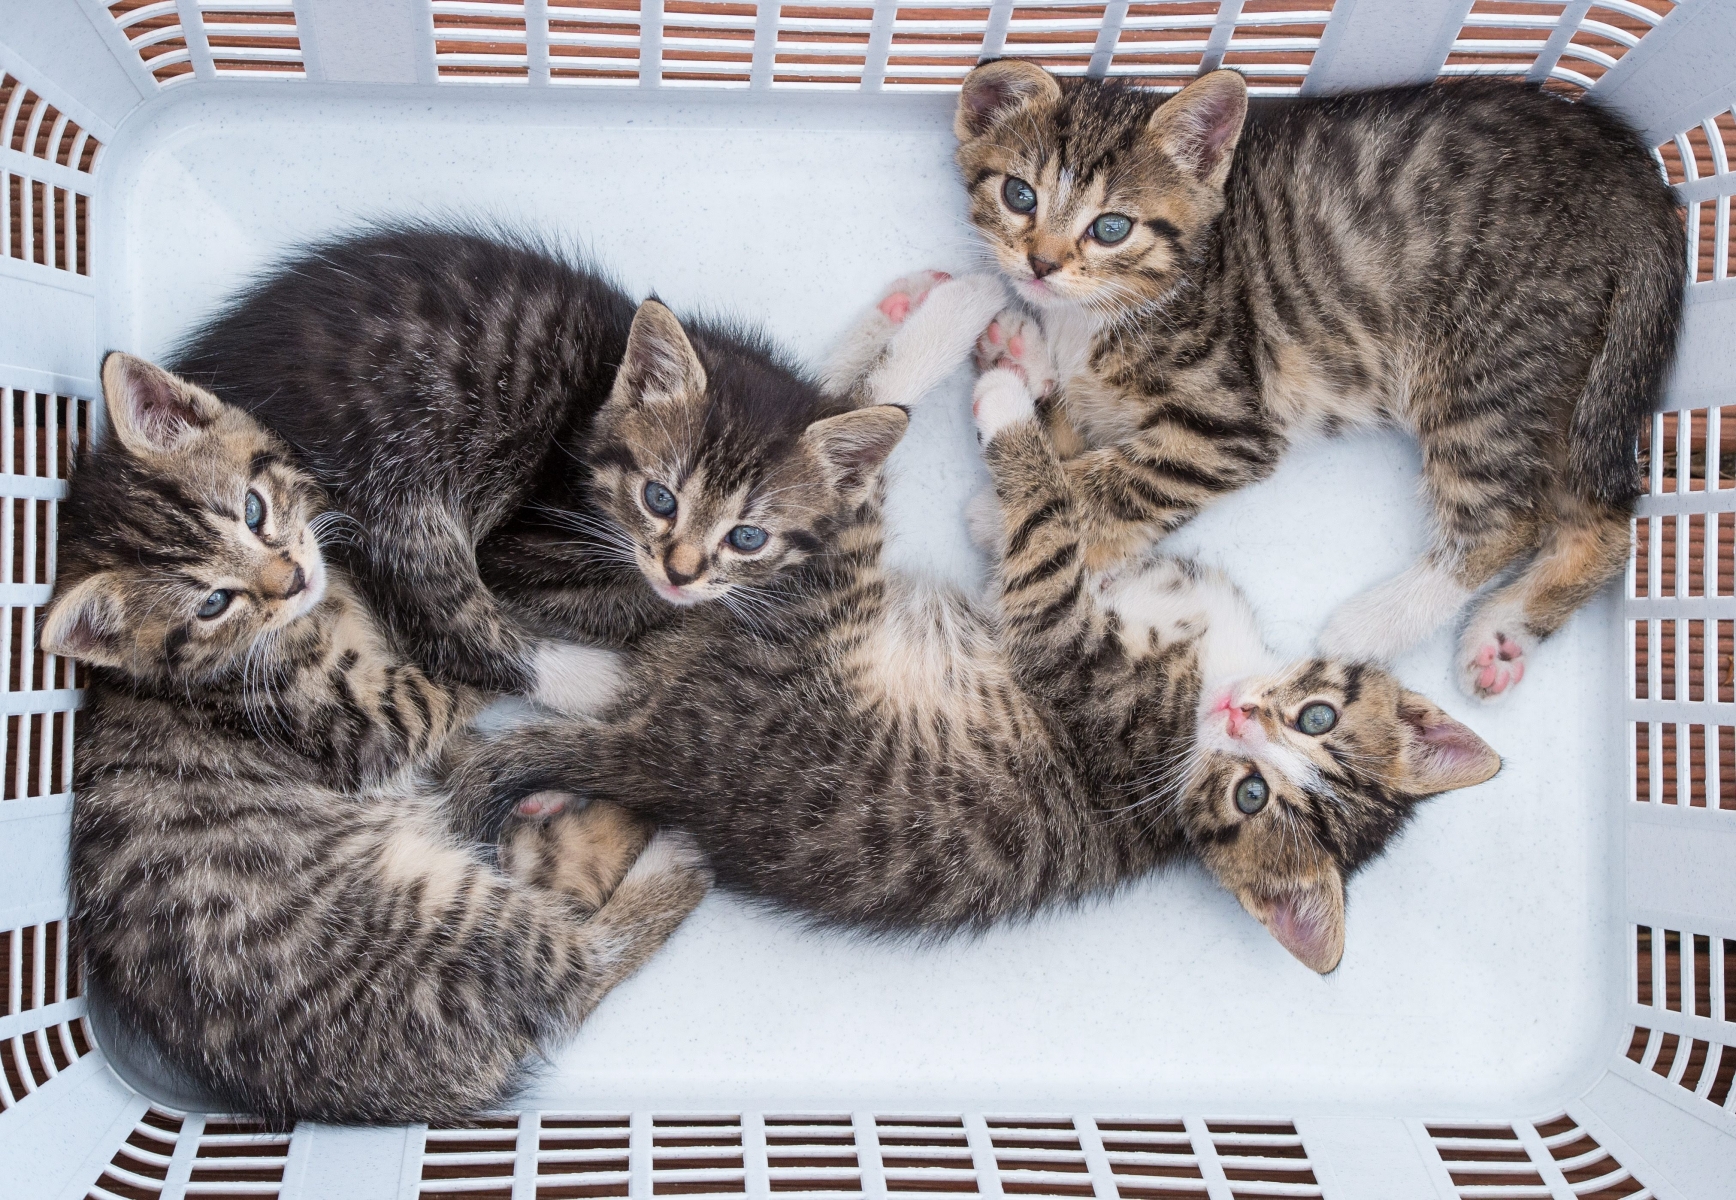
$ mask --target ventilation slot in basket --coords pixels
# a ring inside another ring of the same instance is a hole
[[[1688,267],[1691,283],[1705,283],[1730,278],[1732,268],[1730,246],[1731,194],[1736,188],[1736,114],[1724,109],[1656,148],[1656,154],[1668,181],[1675,186],[1684,210],[1688,240]]]
[[[0,387],[0,504],[0,591],[6,598],[5,618],[0,623],[0,662],[8,663],[0,725],[0,753],[5,771],[0,793],[5,799],[64,795],[70,786],[77,679],[72,661],[42,654],[35,642],[37,624],[53,580],[58,501],[64,496],[71,463],[90,438],[91,402],[82,398]]]
[[[1587,9],[1575,24],[1568,25],[1581,8],[1564,0],[1475,0],[1442,70],[1442,75],[1492,75],[1522,78],[1543,83],[1548,89],[1576,96],[1592,86],[1677,5],[1671,0],[1603,0]]]
[[[471,1200],[511,1200],[518,1148],[520,1119],[515,1116],[484,1118],[458,1126],[428,1128],[422,1161],[420,1194],[424,1199],[465,1197]]]
[[[1070,1119],[989,1118],[986,1123],[1003,1192],[1009,1195],[1030,1195],[1064,1197],[1090,1197],[1095,1194],[1078,1132]]]
[[[0,155],[0,236],[5,242],[0,257],[85,276],[90,272],[88,246],[90,213],[89,180],[102,144],[39,94],[8,73],[0,76],[0,143],[14,154]]]
[[[1180,1120],[1118,1118],[1096,1120],[1096,1125],[1120,1200],[1169,1200],[1173,1197],[1202,1198],[1208,1195],[1201,1169],[1185,1124]]]
[[[1636,717],[1632,733],[1635,801],[1688,808],[1736,808],[1736,603],[1736,513],[1713,511],[1718,493],[1736,489],[1736,407],[1657,413],[1641,436],[1641,463],[1648,486],[1633,524],[1634,546],[1626,611],[1634,664],[1629,694]]]
[[[769,1116],[764,1119],[769,1189],[773,1194],[787,1196],[806,1195],[825,1198],[862,1194],[861,1174],[852,1119],[842,1115],[810,1115],[802,1116]]]
[[[665,0],[658,23],[643,25],[639,0],[548,0],[546,20],[521,0],[429,0],[435,36],[436,71],[439,79],[504,83],[541,81],[543,47],[551,83],[733,88],[952,90],[984,56],[1012,55],[1032,59],[1061,75],[1108,75],[1174,91],[1207,67],[1230,66],[1246,74],[1254,94],[1295,94],[1306,76],[1332,10],[1332,0],[1251,0],[1227,8],[1213,0],[1168,0],[1122,7],[1066,0],[1014,5],[1000,14],[989,4],[961,4],[948,0],[914,0],[877,13],[873,5],[833,6],[721,0]]]
[[[1687,931],[1641,925],[1635,928],[1635,966],[1632,998],[1635,1004],[1652,1012],[1632,1028],[1626,1057],[1638,1067],[1719,1108],[1736,1113],[1736,1096],[1731,1095],[1736,1077],[1736,940]]]
[[[144,1115],[116,1152],[105,1170],[87,1194],[87,1200],[143,1200],[161,1195],[166,1187],[174,1153],[183,1125],[183,1117],[152,1106]]]
[[[1286,1122],[1212,1121],[1206,1122],[1212,1143],[1234,1200],[1264,1200],[1268,1197],[1287,1196],[1318,1197],[1322,1195],[1302,1141],[1293,1124]]]
[[[526,14],[523,0],[431,0],[437,73],[440,79],[502,83],[523,82],[529,78]]]
[[[275,1197],[282,1182],[289,1146],[289,1132],[257,1119],[209,1117],[204,1120],[186,1191],[189,1195]]]
[[[207,60],[212,77],[306,77],[293,5],[289,0],[198,0],[195,28],[184,28],[176,0],[115,0],[106,7],[150,73],[160,85],[176,83],[200,75],[199,60]]]
[[[875,1118],[888,1193],[945,1195],[974,1194],[977,1190],[976,1172],[964,1124],[961,1118],[892,1116]]]
[[[77,949],[70,944],[68,922],[54,921],[0,933],[0,1111],[12,1107],[90,1051],[92,1044],[79,1007],[68,1004],[83,994]]]
[[[1572,1118],[1564,1115],[1534,1125],[1522,1122],[1511,1125],[1429,1125],[1427,1129],[1460,1197],[1466,1200],[1490,1196],[1540,1197],[1567,1195],[1598,1200],[1647,1200],[1654,1195]]]
[[[537,1139],[536,1200],[588,1200],[603,1197],[626,1197],[629,1193],[629,1118],[625,1116],[567,1115],[543,1112]]]
[[[737,1116],[657,1116],[652,1121],[652,1195],[657,1196],[738,1195],[746,1192],[741,1129]]]

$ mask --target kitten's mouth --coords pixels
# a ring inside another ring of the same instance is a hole
[[[662,599],[676,606],[684,607],[696,605],[709,598],[685,586],[676,586],[663,581],[653,581],[653,588]]]
[[[292,621],[310,612],[323,598],[327,589],[328,577],[322,558],[316,555],[309,562],[306,569],[306,580],[304,589],[295,599],[296,605],[290,618]]]

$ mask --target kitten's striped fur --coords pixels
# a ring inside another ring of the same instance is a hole
[[[1336,653],[1386,660],[1433,630],[1488,584],[1461,637],[1460,677],[1469,693],[1490,700],[1518,681],[1527,644],[1555,632],[1626,560],[1638,430],[1658,399],[1674,351],[1681,311],[1684,229],[1673,198],[1642,140],[1612,112],[1503,82],[1474,80],[1315,99],[1249,103],[1239,75],[1214,71],[1171,98],[1109,81],[1057,80],[1032,63],[1005,60],[978,67],[965,82],[955,124],[973,223],[1022,297],[1037,308],[1052,356],[985,343],[986,359],[1058,382],[1051,414],[1089,533],[1091,562],[1104,566],[1173,529],[1220,495],[1265,476],[1292,441],[1353,426],[1398,425],[1419,437],[1436,532],[1430,551],[1414,570],[1344,608],[1322,642]],[[1129,236],[1110,245],[1091,232],[1105,212],[1132,218]],[[1006,197],[1010,179],[1028,183],[1035,208],[1017,212]],[[1012,311],[1005,332],[1023,335],[1028,318]]]
[[[791,498],[771,512],[747,511],[771,474],[805,471],[812,458],[798,442],[806,427],[844,411],[757,335],[713,323],[681,322],[654,298],[636,307],[612,282],[545,245],[495,232],[407,225],[376,228],[306,247],[265,274],[187,340],[174,369],[251,413],[282,437],[349,519],[347,540],[333,547],[380,618],[411,657],[441,681],[531,695],[554,707],[583,708],[607,681],[596,656],[572,649],[572,640],[617,645],[674,616],[675,607],[754,588],[800,550],[820,517]],[[639,490],[654,468],[679,497],[682,522],[661,522],[643,506]],[[744,518],[767,525],[772,540],[755,556],[736,555],[722,539]],[[668,435],[675,428],[696,436],[693,453],[672,455]]]
[[[453,1119],[499,1102],[519,1080],[525,1056],[576,1027],[606,992],[659,946],[705,893],[707,876],[680,835],[661,835],[645,853],[638,824],[601,806],[510,830],[496,870],[479,845],[458,838],[431,774],[452,732],[478,707],[475,695],[438,685],[395,652],[343,573],[324,569],[313,531],[326,499],[278,441],[243,413],[141,361],[115,353],[103,365],[111,434],[79,463],[62,510],[59,575],[41,636],[44,649],[89,663],[88,707],[80,718],[71,855],[72,898],[90,976],[125,1021],[149,1034],[172,1062],[234,1109],[280,1119],[394,1123]],[[217,589],[233,591],[227,608],[202,619],[197,607]],[[248,491],[257,493],[266,514],[255,532],[244,519]]]
[[[1076,501],[1034,423],[988,444],[1006,522],[999,608],[888,569],[883,564],[878,479],[841,524],[835,551],[810,558],[782,584],[776,604],[738,621],[728,610],[706,609],[680,628],[650,634],[628,657],[627,684],[599,719],[522,731],[489,746],[458,786],[481,819],[530,790],[569,788],[687,828],[697,837],[724,884],[824,921],[887,932],[943,932],[981,926],[1110,889],[1171,858],[1196,854],[1315,969],[1330,969],[1342,939],[1341,878],[1381,849],[1423,795],[1486,778],[1498,760],[1462,727],[1378,668],[1314,661],[1279,670],[1239,596],[1221,577],[1162,559],[1120,581],[1087,573],[1079,551]],[[1300,754],[1247,744],[1239,758],[1203,741],[1212,735],[1201,686],[1239,686],[1241,700],[1277,721],[1302,691],[1339,697],[1346,710],[1342,761],[1322,751],[1302,770]],[[968,280],[937,287],[859,386],[894,399],[882,387],[937,327],[989,316],[959,303]],[[1298,763],[1298,779],[1277,783],[1283,821],[1228,821],[1225,771]],[[1454,751],[1457,770],[1430,770],[1419,747],[1425,730]]]

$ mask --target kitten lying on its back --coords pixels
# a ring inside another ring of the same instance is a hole
[[[620,644],[686,606],[758,586],[824,542],[823,517],[767,483],[812,449],[832,444],[819,428],[884,424],[886,414],[851,414],[756,337],[716,325],[684,324],[655,299],[637,306],[604,278],[539,245],[484,234],[412,226],[377,229],[309,247],[263,277],[187,340],[175,369],[252,414],[284,439],[355,527],[341,559],[378,616],[412,658],[440,681],[531,695],[558,708],[583,709],[605,661],[571,640]]]
[[[437,685],[395,653],[342,574],[324,567],[316,538],[325,495],[289,460],[287,447],[240,411],[142,361],[112,353],[101,373],[112,430],[78,465],[62,510],[58,581],[41,630],[43,650],[89,663],[88,707],[80,720],[71,857],[72,900],[91,977],[127,1022],[149,1033],[177,1066],[239,1110],[276,1118],[395,1123],[455,1118],[500,1101],[520,1076],[520,1061],[544,1040],[565,1034],[667,938],[706,891],[707,875],[679,835],[661,834],[634,862],[644,831],[606,806],[512,829],[501,852],[504,875],[451,833],[442,795],[425,780],[449,735],[479,704],[475,697]]]
[[[1329,652],[1385,661],[1473,603],[1458,651],[1461,686],[1488,701],[1520,680],[1528,646],[1554,632],[1621,567],[1627,556],[1639,430],[1657,402],[1673,356],[1682,306],[1685,232],[1674,198],[1641,138],[1610,111],[1499,81],[1471,81],[1249,105],[1243,80],[1232,71],[1211,72],[1171,98],[1112,82],[1056,79],[1034,64],[1008,59],[978,67],[965,80],[955,123],[974,223],[1021,296],[1039,309],[1043,338],[1027,315],[1010,311],[983,346],[985,363],[1020,369],[1041,392],[1056,388],[1052,411],[1075,490],[1090,498],[1088,553],[1101,566],[1174,529],[1217,496],[1266,476],[1291,441],[1349,426],[1395,424],[1418,437],[1435,527],[1432,548],[1412,569],[1343,606],[1322,639]]]
[[[1316,971],[1332,970],[1343,952],[1344,879],[1383,849],[1424,797],[1488,779],[1500,761],[1474,734],[1377,667],[1324,659],[1281,665],[1266,650],[1245,601],[1220,575],[1161,558],[1106,576],[1086,570],[1078,528],[1090,500],[1075,493],[1029,415],[1033,400],[1011,372],[995,371],[978,385],[988,459],[1004,514],[998,607],[973,604],[960,593],[883,567],[879,472],[861,478],[837,555],[805,561],[750,621],[719,608],[650,635],[624,656],[624,689],[596,718],[531,727],[490,745],[468,764],[459,799],[489,813],[545,786],[576,791],[692,830],[724,885],[836,924],[893,932],[967,930],[1116,887],[1182,855],[1198,857],[1285,946]],[[848,344],[849,360],[834,376],[866,368],[863,388],[880,399],[917,401],[905,363],[974,337],[973,279],[940,285],[899,330],[888,318],[930,283],[927,278],[902,283]]]

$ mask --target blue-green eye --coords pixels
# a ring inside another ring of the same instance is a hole
[[[257,491],[249,490],[246,496],[244,506],[244,521],[248,529],[257,533],[263,522],[265,511],[264,501]]]
[[[646,483],[643,493],[644,502],[649,510],[659,516],[667,517],[673,514],[677,507],[676,496],[665,486],[655,481]]]
[[[196,609],[196,617],[207,620],[212,619],[222,614],[228,607],[232,599],[232,592],[226,589],[218,589],[209,594]]]
[[[1302,732],[1316,736],[1324,734],[1334,728],[1338,719],[1338,713],[1331,705],[1323,702],[1318,702],[1305,706],[1299,714],[1297,726]]]
[[[1244,778],[1237,786],[1234,793],[1234,801],[1238,810],[1245,815],[1254,815],[1266,806],[1269,798],[1269,789],[1265,780],[1257,773]]]
[[[1009,176],[1003,186],[1002,193],[1003,200],[1011,210],[1020,213],[1029,213],[1037,206],[1037,196],[1031,185],[1024,180]]]
[[[765,545],[768,536],[765,530],[751,525],[738,525],[731,530],[727,539],[732,546],[739,551],[749,553],[756,551]]]
[[[1132,221],[1126,216],[1114,213],[1099,215],[1088,231],[1095,239],[1104,244],[1115,244],[1124,241],[1131,231]]]

